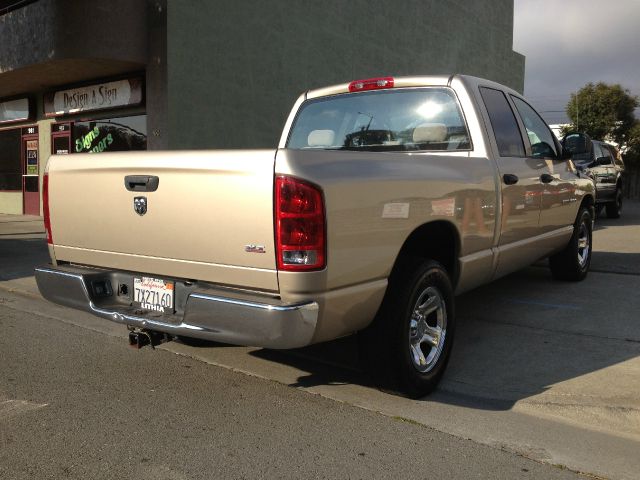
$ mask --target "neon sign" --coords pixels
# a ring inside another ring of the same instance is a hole
[[[109,133],[102,138],[99,138],[100,132],[99,128],[96,126],[86,134],[75,140],[75,151],[78,153],[85,151],[89,153],[100,153],[113,143],[113,137],[111,133]]]

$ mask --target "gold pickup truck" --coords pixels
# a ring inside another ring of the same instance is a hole
[[[518,93],[496,83],[469,76],[441,76],[367,79],[306,92],[297,100],[288,119],[277,150],[183,151],[56,156],[50,158],[44,180],[44,209],[51,264],[35,269],[39,288],[44,298],[129,326],[134,332],[162,332],[168,335],[271,348],[296,348],[358,332],[364,366],[385,386],[416,398],[433,390],[443,373],[452,347],[455,327],[454,296],[547,257],[555,279],[582,280],[590,265],[594,191],[593,181],[581,177],[544,121]]]

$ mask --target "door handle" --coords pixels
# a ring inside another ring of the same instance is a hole
[[[159,177],[155,176],[137,175],[128,175],[130,176],[125,176],[124,180],[125,188],[129,191],[139,191],[152,192],[157,190],[159,183]]]
[[[519,179],[517,175],[513,174],[504,174],[503,176],[503,180],[506,185],[513,185],[517,183]]]
[[[541,182],[547,184],[552,182],[557,179],[551,175],[547,173],[545,173],[540,176],[540,178]]]

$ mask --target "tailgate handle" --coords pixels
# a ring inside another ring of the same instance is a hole
[[[159,183],[159,177],[155,176],[137,175],[130,175],[125,177],[124,182],[125,186],[128,191],[141,191],[152,192],[157,190]]]

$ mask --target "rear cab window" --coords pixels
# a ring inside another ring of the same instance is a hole
[[[309,100],[302,104],[293,123],[286,146],[290,149],[310,149],[372,151],[467,151],[471,149],[471,142],[467,126],[457,98],[452,90],[446,87],[423,87],[345,94]]]

